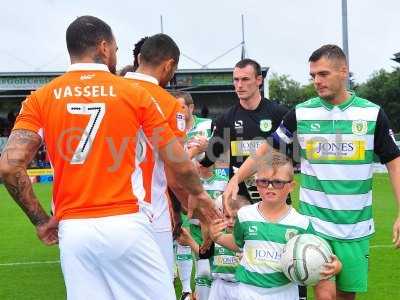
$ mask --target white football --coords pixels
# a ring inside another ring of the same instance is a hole
[[[285,246],[281,258],[281,265],[284,273],[288,279],[301,285],[315,285],[321,278],[320,274],[324,264],[331,261],[332,250],[328,243],[324,239],[312,234],[301,234],[291,238]]]

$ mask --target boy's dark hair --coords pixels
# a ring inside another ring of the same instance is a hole
[[[93,16],[81,16],[72,22],[68,27],[66,33],[66,38],[67,48],[70,55],[77,57],[81,56],[89,51],[93,51],[97,46],[97,45],[104,40],[110,43],[114,38],[111,27],[103,21]]]
[[[140,49],[141,59],[143,63],[148,64],[152,66],[157,66],[167,59],[173,59],[178,65],[180,55],[180,51],[177,45],[172,38],[165,34],[160,33],[147,38],[144,42]]]
[[[254,60],[247,58],[241,60],[237,63],[236,63],[235,67],[240,68],[244,68],[249,65],[251,65],[253,68],[255,72],[256,76],[262,75],[261,71],[261,67],[259,63]]]
[[[328,45],[324,45],[316,50],[312,53],[309,59],[309,62],[315,62],[324,57],[330,60],[336,60],[347,61],[346,56],[342,49],[339,46],[331,44],[326,44]]]

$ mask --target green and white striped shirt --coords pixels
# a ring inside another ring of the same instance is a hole
[[[203,136],[209,139],[211,137],[212,131],[211,125],[212,121],[211,119],[205,118],[201,118],[193,115],[194,123],[193,121],[193,126],[187,133],[187,139],[189,140],[196,137],[201,136]]]
[[[236,274],[236,278],[239,282],[259,287],[272,289],[281,287],[290,283],[289,279],[283,274],[280,264],[280,259],[285,245],[289,239],[298,234],[313,232],[309,219],[305,216],[298,213],[292,206],[289,211],[282,219],[275,223],[270,222],[263,217],[259,211],[258,207],[259,203],[243,207],[238,212],[238,218],[234,227],[234,240],[238,247],[243,249],[243,256],[237,269]]]
[[[210,197],[212,200],[216,200],[218,196],[222,195],[225,189],[228,182],[228,177],[220,174],[221,173],[218,173],[216,169],[213,169],[213,173],[211,177],[206,179],[202,178],[200,178],[202,184],[204,189]],[[192,224],[199,225],[199,222],[200,223],[198,219],[191,219],[189,222]]]
[[[220,278],[229,281],[234,282],[236,281],[235,276],[236,269],[239,264],[239,258],[236,253],[216,243],[215,243],[213,256],[212,259],[212,266],[211,270],[213,278]]]
[[[334,106],[318,97],[309,100],[296,106],[295,110],[288,113],[283,120],[281,125],[273,135],[274,139],[274,148],[278,148],[279,141],[290,145],[293,141],[293,135],[296,131],[300,149],[301,172],[300,197],[300,212],[310,217],[315,231],[320,235],[328,239],[347,240],[354,240],[366,238],[374,233],[374,225],[372,215],[372,183],[374,154],[378,155],[382,162],[387,162],[398,156],[398,150],[391,136],[387,118],[379,106],[367,100],[358,97],[352,94],[350,98],[342,104]]]

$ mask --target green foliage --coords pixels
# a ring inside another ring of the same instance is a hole
[[[380,70],[374,73],[367,81],[356,88],[356,91],[359,96],[367,99],[381,106],[388,116],[395,133],[400,130],[400,68],[396,68],[391,72]]]
[[[315,90],[313,83],[310,83],[306,85],[302,85],[300,91],[300,101],[298,102],[303,102],[307,100],[312,98],[317,97],[317,93]]]
[[[278,75],[277,73],[273,73],[268,83],[269,85],[269,97],[273,100],[277,100],[286,105],[290,107],[294,107],[297,104],[305,101],[317,95],[312,84],[305,85],[301,85],[296,81],[292,79],[287,75]]]

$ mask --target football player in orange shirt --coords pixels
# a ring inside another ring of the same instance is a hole
[[[145,90],[115,75],[117,46],[111,28],[100,19],[90,16],[81,16],[71,23],[66,32],[67,47],[72,62],[66,73],[34,92],[24,101],[15,125],[0,159],[0,174],[8,191],[32,222],[41,241],[49,246],[59,242],[61,263],[69,299],[175,299],[174,289],[162,255],[154,240],[152,227],[146,214],[140,211],[138,200],[144,189],[138,162],[140,130],[157,150],[164,163],[173,168],[175,175],[190,195],[189,206],[205,220],[210,221],[219,214],[212,208],[212,203],[203,189],[193,164],[186,156],[160,111],[156,100]],[[34,194],[26,169],[42,142],[46,144],[50,160],[54,170],[53,203],[54,217],[49,217]]]
[[[134,66],[135,72],[126,72],[125,77],[129,81],[146,89],[157,101],[162,112],[175,136],[183,142],[185,135],[185,121],[182,105],[167,91],[164,88],[172,78],[178,65],[180,54],[180,50],[172,38],[165,34],[157,34],[150,37],[145,37],[135,44],[134,55]],[[156,241],[160,247],[161,251],[165,258],[170,271],[171,279],[173,281],[173,272],[174,260],[172,234],[171,222],[167,189],[167,178],[164,164],[157,154],[157,149],[151,148],[145,139],[141,138],[142,148],[145,154],[141,156],[140,166],[143,172],[143,176],[145,192],[142,199],[138,199],[143,211],[147,211],[152,217],[152,223],[154,230]],[[173,172],[168,172],[168,184],[180,189],[174,179]]]

